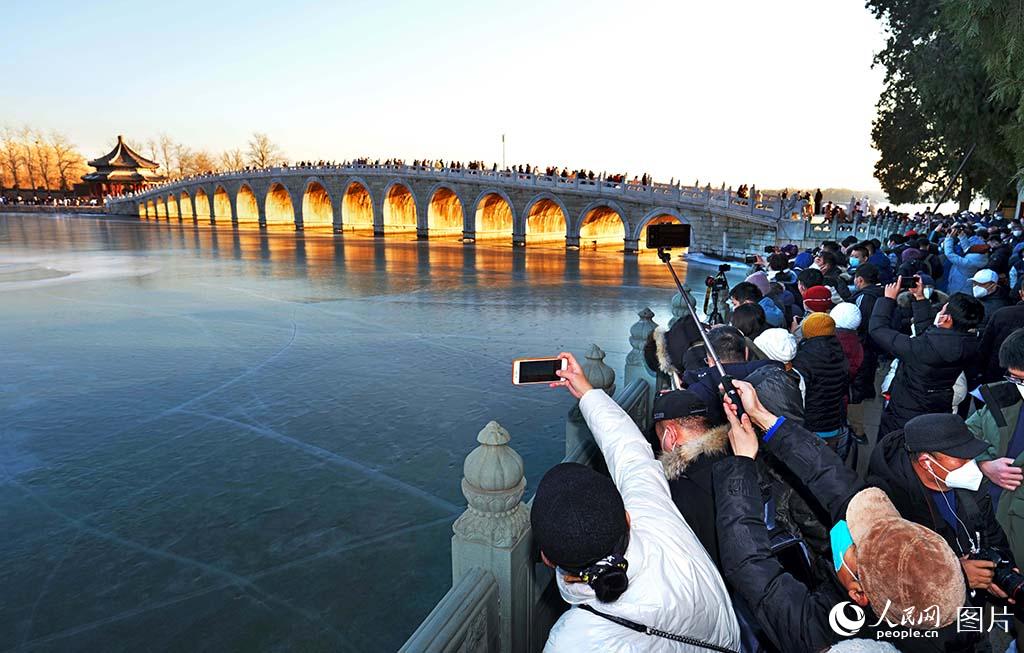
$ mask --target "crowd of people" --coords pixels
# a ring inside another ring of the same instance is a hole
[[[49,193],[41,196],[37,194],[30,195],[24,195],[18,192],[0,193],[0,206],[97,206],[99,202],[96,197],[85,197],[66,194],[54,195]]]
[[[1024,558],[1024,261],[1024,225],[987,212],[922,216],[916,226],[881,240],[825,242],[810,252],[789,244],[761,257],[745,280],[729,289],[724,324],[702,324],[686,315],[652,333],[645,347],[646,364],[661,380],[646,434],[609,395],[593,388],[571,354],[557,384],[572,392],[603,456],[608,474],[576,463],[560,463],[541,478],[530,514],[541,561],[554,568],[558,589],[570,608],[551,630],[546,651],[868,651],[1015,651],[1024,638],[1024,623],[1014,616],[1024,607],[1024,579],[1015,562]],[[865,426],[880,405],[878,433]]]

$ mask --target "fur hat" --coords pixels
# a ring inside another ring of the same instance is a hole
[[[770,283],[765,272],[761,271],[758,271],[746,277],[745,281],[753,284],[760,290],[763,296],[768,296],[770,289]]]
[[[804,293],[803,298],[805,306],[810,310],[816,312],[828,312],[834,306],[831,289],[825,286],[813,286]]]
[[[820,336],[835,336],[836,323],[828,313],[811,313],[811,314],[805,318],[801,325],[804,338],[808,339]]]
[[[774,328],[763,331],[753,342],[769,359],[784,363],[791,362],[797,353],[797,342],[793,335],[787,330],[783,328]]]
[[[937,606],[940,628],[954,623],[959,609],[966,601],[965,584],[959,561],[944,539],[932,530],[901,518],[886,494],[878,488],[868,488],[858,493],[849,503],[846,517],[852,539],[857,548],[858,576],[872,606],[879,610],[889,602],[896,615],[912,607],[917,614],[925,613],[931,606]]]
[[[833,319],[837,328],[841,329],[854,330],[858,329],[861,323],[862,317],[859,309],[855,304],[844,302],[837,305],[830,311],[830,315]]]
[[[665,374],[677,373],[681,375],[684,370],[684,356],[693,343],[701,341],[700,333],[690,317],[684,316],[675,322],[669,330],[659,326],[652,332],[645,346],[644,353],[646,365],[653,371],[660,371]]]

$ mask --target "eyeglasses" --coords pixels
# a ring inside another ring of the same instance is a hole
[[[1004,375],[1004,379],[1016,385],[1020,386],[1024,386],[1024,379],[1019,378],[1009,374]]]

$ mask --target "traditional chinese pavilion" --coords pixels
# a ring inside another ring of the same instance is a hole
[[[97,159],[88,161],[88,165],[95,168],[95,172],[88,173],[81,178],[89,186],[91,195],[102,198],[107,195],[116,196],[135,191],[165,180],[164,176],[157,173],[159,164],[140,155],[127,145],[119,134],[115,148],[106,155]]]

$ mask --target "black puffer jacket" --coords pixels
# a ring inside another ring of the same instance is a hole
[[[804,404],[804,426],[809,430],[817,433],[834,431],[846,425],[847,411],[847,400],[850,384],[849,365],[838,339],[834,336],[818,336],[800,341],[793,365],[803,376],[806,386],[806,394]]]
[[[849,301],[857,305],[861,313],[861,322],[858,328],[858,332],[864,351],[864,358],[856,376],[851,385],[851,403],[859,403],[864,400],[871,399],[876,396],[875,381],[878,364],[879,351],[876,345],[872,342],[868,332],[870,317],[877,299],[884,296],[884,288],[878,284],[867,286],[853,294]]]
[[[771,361],[751,373],[743,380],[753,385],[761,402],[768,410],[777,415],[783,415],[802,425],[804,421],[804,401],[800,386],[800,376],[798,372],[788,368],[782,362]]]
[[[908,420],[920,414],[949,412],[952,408],[953,386],[960,374],[973,365],[978,354],[978,340],[973,334],[932,326],[916,337],[912,338],[895,330],[890,326],[896,301],[883,296],[876,304],[870,321],[870,333],[877,346],[900,360],[895,377],[890,387],[891,397],[883,416],[883,434],[902,428]],[[926,313],[930,308],[927,302],[914,301],[912,305],[915,323],[920,321],[918,315]]]
[[[984,307],[984,317],[979,328],[979,333],[983,331],[989,321],[999,309],[1012,305],[1008,289],[1003,286],[997,286],[994,292],[978,299]]]
[[[759,623],[780,651],[818,653],[841,639],[829,624],[829,613],[836,605],[850,598],[834,576],[812,589],[789,574],[771,553],[768,533],[763,520],[763,506],[755,461],[745,457],[727,456],[715,463],[713,471],[720,559],[725,580],[753,610]],[[844,519],[848,502],[865,486],[822,440],[787,419],[763,448],[785,463],[791,474],[802,482],[830,517],[831,523]],[[864,627],[853,637],[891,641],[907,652],[938,652],[971,650],[945,646],[957,636],[952,625],[939,631],[939,638],[911,636],[907,626],[879,629],[870,627],[880,619],[868,605]]]
[[[981,373],[980,382],[990,383],[1002,380],[1003,375],[1005,372],[999,363],[999,350],[1002,344],[1011,333],[1017,329],[1024,327],[1024,303],[1000,309],[987,323],[980,340],[979,350],[984,358],[984,367]]]

